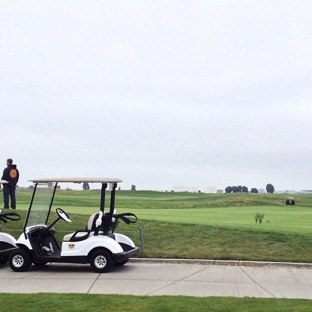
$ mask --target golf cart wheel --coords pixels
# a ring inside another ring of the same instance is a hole
[[[107,250],[103,249],[100,249],[93,252],[90,259],[90,264],[93,270],[98,273],[105,273],[107,272],[113,267],[114,263],[111,253]]]
[[[27,250],[18,248],[11,253],[9,259],[9,264],[12,270],[16,272],[22,272],[27,271],[30,267],[32,263],[31,256],[29,252]]]

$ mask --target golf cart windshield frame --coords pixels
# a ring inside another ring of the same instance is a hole
[[[105,204],[105,198],[106,190],[109,183],[110,185],[110,203],[109,212],[112,217],[114,212],[115,200],[115,193],[118,182],[123,182],[119,179],[105,179],[71,178],[62,178],[60,179],[41,179],[29,180],[34,183],[35,183],[28,211],[25,220],[23,230],[26,234],[27,229],[34,226],[45,226],[47,225],[53,203],[54,198],[59,182],[71,183],[81,183],[85,182],[96,183],[101,183],[100,209],[104,214]],[[41,187],[43,185],[46,187]]]
[[[25,220],[23,230],[25,234],[26,229],[31,227],[36,226],[42,225],[43,226],[47,225],[55,193],[56,189],[56,185],[53,187],[46,185],[43,187],[37,183],[34,186],[32,195],[27,213]]]

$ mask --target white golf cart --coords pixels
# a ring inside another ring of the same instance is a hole
[[[60,179],[37,179],[31,180],[34,184],[34,188],[27,215],[26,215],[23,232],[16,242],[17,248],[10,253],[9,264],[13,271],[20,272],[28,270],[33,263],[36,265],[44,265],[49,262],[73,263],[90,264],[94,271],[100,273],[108,272],[115,265],[124,265],[130,258],[138,253],[138,249],[130,238],[122,234],[114,233],[117,220],[119,219],[127,223],[134,223],[138,220],[135,215],[131,213],[115,214],[115,194],[117,183],[122,181],[118,179],[98,178],[62,178]],[[59,183],[101,183],[100,208],[98,212],[91,215],[85,229],[80,229],[63,237],[62,243],[62,247],[60,247],[54,235],[55,234],[54,225],[61,219],[67,222],[72,222],[66,212],[60,208],[56,208],[57,219],[48,225],[48,221],[53,202]],[[110,205],[108,211],[104,211],[105,201],[105,195],[109,184],[110,194]]]
[[[4,211],[8,209],[4,209],[2,212],[0,209],[0,264],[2,264],[8,262],[9,255],[15,248],[16,250],[16,242],[15,238],[11,235],[6,233],[2,233],[1,222],[6,223],[9,221],[19,221],[21,217],[20,216],[20,215],[14,212],[6,212]],[[9,182],[5,180],[0,180],[0,184],[5,184]]]
[[[2,229],[0,225],[0,264],[7,263],[9,258],[10,253],[15,249],[16,249],[16,240],[12,235],[5,233],[2,232]],[[12,212],[4,212],[4,213],[0,211],[0,221],[6,223],[10,220],[11,221],[17,221],[21,218],[19,214]]]

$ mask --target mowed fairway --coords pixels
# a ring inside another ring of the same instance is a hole
[[[312,195],[297,194],[295,198],[297,204],[293,206],[285,206],[286,194],[210,194],[162,192],[142,191],[116,191],[116,204],[117,212],[134,212],[140,220],[152,220],[173,223],[214,226],[237,229],[245,229],[257,231],[299,234],[312,234]],[[69,213],[89,215],[99,210],[99,190],[82,191],[68,190],[57,190],[52,210],[59,206]],[[31,190],[19,190],[17,193],[18,209],[26,210],[31,196]],[[264,218],[261,224],[255,222],[256,213],[264,214]],[[108,211],[109,195],[106,199],[106,209]]]
[[[312,209],[307,207],[292,207],[258,206],[252,207],[207,208],[173,209],[132,209],[131,212],[135,213],[140,219],[153,220],[186,224],[193,224],[233,228],[238,229],[248,229],[260,231],[271,231],[285,233],[312,234]],[[258,213],[264,214],[264,218],[262,223],[256,222],[254,217]]]

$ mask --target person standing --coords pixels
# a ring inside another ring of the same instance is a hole
[[[10,158],[8,158],[7,161],[7,167],[3,170],[3,174],[1,179],[9,182],[5,184],[3,184],[3,190],[4,208],[9,208],[9,199],[11,199],[11,207],[12,209],[16,209],[16,204],[15,191],[17,183],[19,179],[19,172],[16,165],[12,163],[14,161]]]

